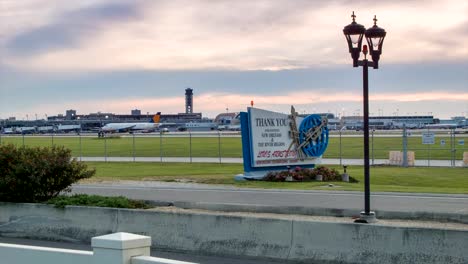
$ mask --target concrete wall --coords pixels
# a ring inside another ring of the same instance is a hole
[[[28,237],[87,242],[94,236],[116,232],[129,232],[153,237],[152,246],[158,248],[185,251],[195,251],[208,254],[251,256],[307,262],[330,263],[468,263],[468,231],[458,230],[398,227],[378,224],[373,225],[337,222],[306,221],[225,215],[217,215],[205,213],[179,213],[155,211],[83,207],[70,206],[65,209],[58,209],[45,205],[0,203],[0,236]]]

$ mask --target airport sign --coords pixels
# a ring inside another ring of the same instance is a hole
[[[422,144],[431,144],[429,145],[435,144],[435,133],[433,132],[423,132],[422,135]]]
[[[319,115],[311,115],[304,117],[299,116],[292,106],[290,115],[257,108],[249,107],[247,113],[241,113],[242,146],[243,146],[244,168],[246,175],[255,172],[262,176],[269,171],[285,169],[292,166],[311,167],[320,162],[321,157],[328,145],[328,119]]]

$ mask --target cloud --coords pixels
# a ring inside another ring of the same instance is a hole
[[[52,0],[0,0],[0,58],[0,113],[31,111],[41,104],[40,111],[63,112],[63,109],[84,107],[78,110],[94,112],[105,106],[116,112],[128,112],[130,108],[145,106],[151,111],[160,103],[170,111],[178,112],[183,110],[182,96],[184,87],[193,87],[197,96],[213,94],[212,102],[200,100],[197,109],[220,108],[244,109],[253,97],[267,108],[284,107],[290,102],[299,101],[304,107],[338,105],[359,105],[362,91],[361,70],[351,68],[351,61],[342,32],[343,26],[349,24],[351,11],[356,11],[358,22],[369,28],[375,13],[379,19],[378,24],[388,31],[378,71],[370,71],[370,92],[372,100],[388,108],[408,106],[408,111],[413,107],[434,108],[424,103],[435,103],[434,96],[439,96],[447,108],[468,110],[466,106],[468,46],[468,2],[464,0],[447,1],[442,4],[433,0],[393,1],[307,0],[209,1],[175,0],[171,1],[123,0],[86,0],[74,1]],[[315,98],[320,98],[324,103],[316,103]]]
[[[32,28],[13,37],[6,43],[6,47],[9,53],[12,53],[17,56],[34,56],[53,51],[72,49],[77,49],[82,44],[82,40],[86,38],[93,38],[104,29],[129,20],[139,19],[140,13],[139,6],[135,2],[125,1],[127,2],[118,1],[64,12],[47,24],[37,27]]]
[[[348,1],[344,0],[326,1],[266,1],[199,1],[177,0],[172,1],[130,1],[108,2],[80,7],[69,4],[75,8],[51,17],[41,27],[34,27],[10,39],[7,46],[14,53],[4,57],[7,63],[18,68],[56,72],[71,71],[127,70],[131,69],[172,70],[222,69],[237,70],[276,70],[315,67],[327,67],[339,64],[349,64],[350,59],[342,32],[342,27],[350,22],[349,13],[354,9],[358,15],[358,22],[370,27],[374,13],[378,15],[380,25],[388,31],[381,63],[404,63],[435,61],[466,61],[468,57],[468,38],[463,28],[466,23],[467,1],[448,1],[442,5],[436,1],[423,0],[407,1],[374,1],[369,9],[369,1]]]
[[[8,108],[20,108],[40,102],[52,104],[71,99],[79,101],[97,98],[104,100],[112,100],[116,98],[151,98],[155,96],[167,97],[176,96],[183,97],[185,87],[192,87],[196,96],[214,92],[230,94],[261,95],[285,95],[295,92],[317,94],[341,94],[352,93],[358,95],[362,95],[362,69],[347,67],[341,67],[316,68],[274,71],[209,71],[205,70],[191,71],[108,71],[76,73],[35,73],[6,69],[2,72],[0,64],[0,79],[2,83],[0,87],[0,103]],[[369,70],[369,82],[370,94],[390,93],[395,94],[412,92],[417,93],[427,92],[431,93],[438,92],[457,94],[463,93],[468,90],[467,63],[451,64],[436,63],[432,64],[427,63],[422,67],[416,64],[384,65],[378,70]]]

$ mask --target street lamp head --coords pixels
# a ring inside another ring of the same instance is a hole
[[[344,27],[343,32],[346,38],[348,44],[349,50],[353,59],[353,67],[358,67],[358,60],[360,55],[362,43],[362,39],[365,32],[366,31],[364,26],[359,24],[355,22],[355,19],[354,10],[351,16],[353,20],[352,23]]]
[[[386,31],[384,29],[377,26],[377,20],[375,15],[374,18],[374,23],[373,27],[370,28],[365,31],[365,36],[367,40],[369,46],[370,52],[370,54],[374,63],[374,68],[378,70],[378,62],[380,58],[382,51],[383,42],[386,35]]]

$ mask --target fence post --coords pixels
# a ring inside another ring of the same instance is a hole
[[[80,161],[82,161],[82,143],[81,132],[79,135],[79,149]]]
[[[51,145],[53,148],[54,144],[54,132],[52,132],[51,137]]]
[[[105,134],[104,135],[104,144],[105,158],[105,162],[107,162],[107,138]]]
[[[163,151],[162,146],[163,148],[162,143],[162,134],[163,134],[161,130],[160,133],[160,162],[162,165],[163,159]]]
[[[133,162],[135,162],[135,135],[136,134],[132,133],[132,150],[133,158]]]
[[[428,148],[428,155],[427,153],[428,159],[428,167],[430,167],[431,152],[430,145],[432,144],[427,144]],[[428,128],[427,127],[427,132],[430,133],[430,129]],[[435,134],[434,136],[434,142],[435,140]]]
[[[455,132],[455,128],[451,129],[451,166],[454,167],[455,167],[456,163],[456,147]]]
[[[192,136],[190,130],[189,132],[189,151],[190,163],[192,163]]]
[[[138,235],[129,233],[120,232],[112,234],[95,237],[92,238],[91,245],[93,248],[93,263],[112,264],[130,264],[133,257],[138,256],[150,256],[151,237]]]
[[[25,145],[25,136],[23,131],[22,133],[22,142],[23,148]]]
[[[403,162],[402,166],[404,167],[408,167],[407,147],[407,131],[406,126],[407,125],[403,124]]]
[[[342,166],[342,129],[343,129],[342,127],[339,131],[339,154],[340,166]]]
[[[371,135],[372,135],[371,139],[371,143],[372,159],[372,165],[374,165],[374,135],[375,129],[372,129],[372,131]]]
[[[219,130],[218,132],[218,151],[219,159],[219,163],[222,163],[221,158],[221,135]]]

